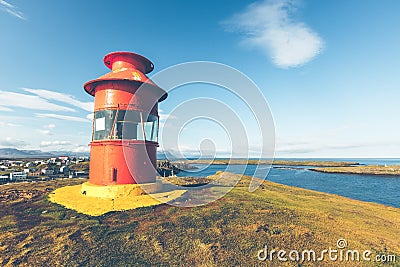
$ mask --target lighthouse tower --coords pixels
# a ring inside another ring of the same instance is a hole
[[[94,97],[94,112],[92,130],[92,140],[90,144],[90,162],[89,181],[78,185],[60,187],[48,195],[50,201],[91,216],[98,216],[113,211],[122,211],[167,203],[180,197],[187,191],[182,189],[174,189],[169,186],[164,186],[164,182],[160,179],[156,179],[156,151],[158,144],[158,128],[159,124],[158,103],[167,98],[167,93],[155,84],[145,75],[153,70],[154,66],[148,59],[138,54],[127,52],[114,52],[104,56],[104,63],[112,71],[84,84],[85,91]]]
[[[167,97],[167,93],[151,81],[145,74],[150,73],[154,67],[151,61],[140,55],[129,52],[114,52],[104,56],[104,64],[112,71],[100,77],[84,84],[85,91],[94,97],[94,111],[92,131],[92,140],[90,144],[90,164],[89,183],[96,185],[141,184],[154,183],[156,179],[156,150],[158,146],[158,127],[159,123],[158,108],[158,102],[162,101]]]

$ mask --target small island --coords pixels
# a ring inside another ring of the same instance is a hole
[[[389,166],[375,165],[362,165],[358,166],[338,167],[324,167],[314,168],[310,169],[310,170],[318,172],[329,173],[350,174],[371,175],[383,175],[400,176],[400,166],[398,165]]]

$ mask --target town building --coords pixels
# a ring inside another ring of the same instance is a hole
[[[23,181],[27,180],[27,173],[23,172],[11,172],[10,175],[10,181]]]
[[[0,175],[0,184],[8,183],[10,181],[10,177],[6,175]]]

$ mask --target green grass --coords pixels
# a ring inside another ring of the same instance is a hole
[[[261,263],[256,259],[257,251],[267,245],[272,249],[312,249],[319,250],[336,247],[336,241],[340,238],[346,238],[350,249],[364,250],[368,249],[376,253],[395,254],[400,262],[400,209],[348,199],[343,197],[285,186],[265,181],[259,189],[253,193],[248,192],[247,186],[250,178],[245,176],[232,191],[219,200],[208,205],[191,208],[182,208],[166,205],[144,208],[122,212],[113,212],[97,217],[86,216],[47,201],[47,193],[61,186],[82,183],[82,180],[74,179],[4,185],[0,186],[0,196],[7,194],[12,190],[17,190],[23,198],[11,198],[7,201],[0,200],[0,265],[9,266],[254,266]],[[299,263],[275,261],[260,264],[270,266],[321,266],[321,262],[315,263],[309,262]],[[342,263],[325,261],[322,266],[378,266],[373,262],[346,262]],[[381,266],[396,266],[395,263]],[[204,191],[205,196],[210,192]]]
[[[89,167],[90,163],[89,161],[84,161],[86,162],[81,162],[74,164],[72,164],[68,167],[72,170],[77,171],[84,171],[88,172],[89,171]]]

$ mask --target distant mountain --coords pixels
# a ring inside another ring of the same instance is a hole
[[[88,152],[80,152],[64,151],[49,151],[49,153],[53,154],[55,156],[67,156],[84,157],[89,157],[90,155],[90,153]]]
[[[179,159],[170,152],[166,151],[157,151],[157,159],[160,160],[165,160],[167,159],[171,161],[177,160]]]
[[[189,157],[187,155],[186,157],[179,153],[175,153],[168,151],[157,151],[157,159],[160,160],[164,160],[168,159],[170,161],[176,161],[186,159],[196,159],[200,158],[200,155],[198,155],[194,154]],[[209,158],[213,158],[212,156]]]
[[[0,158],[8,158],[12,159],[21,158],[45,158],[52,157],[55,156],[51,153],[47,152],[43,152],[39,150],[21,150],[14,148],[0,148]]]
[[[58,156],[78,156],[76,157],[85,156],[85,157],[89,156],[89,153],[78,152],[64,151],[56,151],[44,152],[40,150],[21,150],[14,148],[0,148],[0,158],[10,159],[31,158],[48,158]]]

